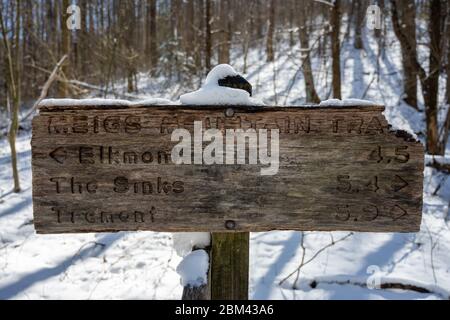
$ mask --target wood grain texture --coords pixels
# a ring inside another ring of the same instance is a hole
[[[187,286],[183,287],[182,300],[187,301],[207,300],[211,300],[210,293],[210,289],[209,284],[207,284],[197,287]]]
[[[325,107],[232,107],[233,112],[225,112],[231,108],[218,106],[62,106],[40,107],[40,113],[33,121],[32,155],[34,222],[38,233],[108,232],[115,231],[147,230],[172,232],[183,231],[236,232],[277,230],[345,230],[375,232],[414,232],[419,230],[421,219],[424,151],[422,145],[406,133],[392,130],[382,114],[384,107]],[[185,128],[192,133],[194,121],[202,121],[203,128],[234,129],[278,129],[280,133],[280,167],[277,175],[271,176],[260,176],[261,165],[174,165],[169,154],[176,142],[171,142],[171,132],[177,128]],[[234,228],[226,228],[226,221],[234,222]]]
[[[211,284],[211,300],[248,300],[249,259],[249,233],[243,232],[239,233],[212,233],[211,270]]]

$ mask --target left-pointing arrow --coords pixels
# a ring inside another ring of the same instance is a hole
[[[67,156],[67,153],[64,147],[59,147],[53,151],[49,154],[52,159],[61,164],[63,164]]]

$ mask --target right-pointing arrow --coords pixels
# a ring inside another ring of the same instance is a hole
[[[392,189],[393,187],[394,192],[397,192],[409,185],[403,178],[398,175],[395,175],[395,178],[391,185]]]
[[[61,164],[63,164],[67,156],[67,153],[64,147],[59,147],[53,151],[49,154],[52,159]]]

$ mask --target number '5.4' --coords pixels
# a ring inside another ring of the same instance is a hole
[[[408,146],[400,146],[395,148],[395,150],[390,151],[386,151],[386,148],[381,148],[383,147],[379,146],[369,154],[368,161],[375,161],[378,163],[387,162],[385,163],[390,163],[393,161],[397,163],[406,163],[410,160],[410,155],[408,151]]]

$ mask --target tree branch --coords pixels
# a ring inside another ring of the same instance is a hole
[[[47,96],[49,88],[56,78],[59,70],[61,66],[67,58],[69,56],[65,55],[64,55],[56,65],[50,75],[43,87],[41,93],[39,97],[35,102],[32,107],[22,119],[20,120],[21,122],[25,120],[34,112],[41,101]]]
[[[336,241],[333,240],[327,245],[318,250],[311,258],[305,261],[304,260],[304,256],[299,266],[292,272],[278,283],[281,285],[282,284],[292,276],[301,270],[303,267],[311,262],[319,255],[324,251],[340,242],[345,241],[345,240],[353,235],[353,232],[350,232],[350,233]],[[297,277],[296,282],[298,279]]]

